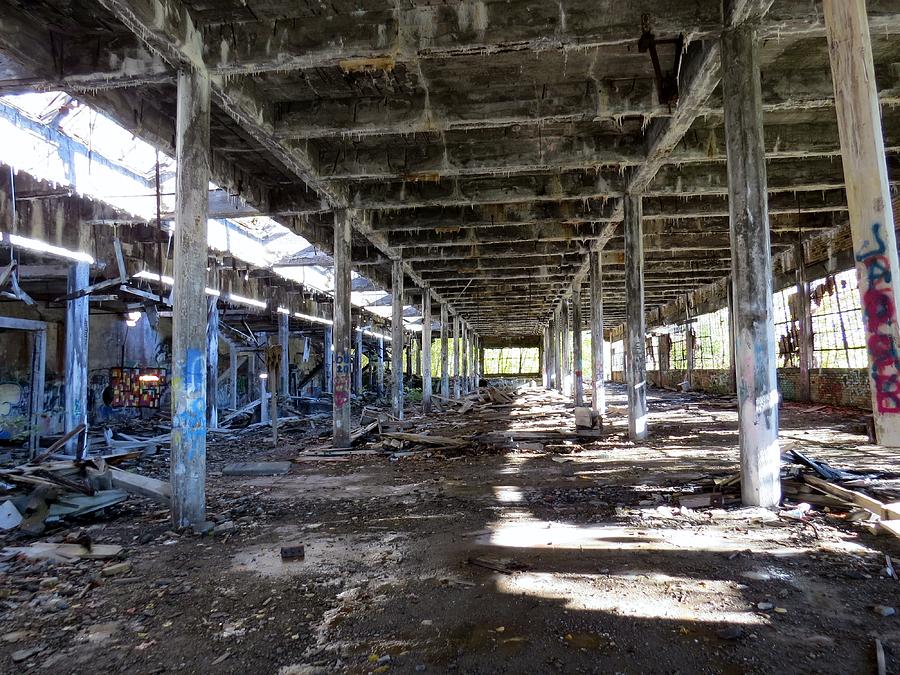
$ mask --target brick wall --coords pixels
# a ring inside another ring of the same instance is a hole
[[[868,373],[866,369],[813,369],[810,374],[810,381],[811,397],[814,401],[839,406],[855,407],[870,410],[872,405]]]
[[[863,369],[813,369],[810,373],[810,392],[811,402],[844,407],[850,407],[871,410],[871,398],[867,371]],[[715,394],[734,394],[730,370],[694,370],[693,375],[693,390]],[[786,401],[798,401],[800,372],[798,368],[782,368],[777,371],[778,386],[782,399]],[[686,374],[684,370],[672,370],[664,372],[648,370],[648,380],[654,387],[675,388],[683,382]],[[624,383],[624,371],[613,371],[611,375],[611,381],[619,383]]]

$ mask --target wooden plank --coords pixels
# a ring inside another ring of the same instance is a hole
[[[108,470],[114,487],[130,493],[148,497],[167,507],[171,505],[171,484],[146,476],[111,467]]]
[[[866,509],[877,515],[884,520],[889,519],[884,503],[865,494],[839,486],[812,475],[803,475],[804,482],[817,488],[822,491]]]

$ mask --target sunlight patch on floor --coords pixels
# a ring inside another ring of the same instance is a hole
[[[637,588],[628,588],[621,576],[613,575],[537,573],[523,573],[512,576],[498,576],[498,590],[505,593],[531,596],[547,600],[561,600],[568,610],[600,611],[624,617],[695,622],[727,623],[747,625],[764,625],[770,620],[764,616],[751,610],[735,582],[697,579],[682,579],[658,575],[643,575]],[[681,600],[690,597],[690,606]]]

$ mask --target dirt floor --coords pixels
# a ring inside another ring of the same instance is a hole
[[[422,453],[396,458],[371,453],[341,461],[306,461],[279,477],[224,477],[223,461],[295,458],[311,441],[294,431],[274,450],[263,435],[213,436],[209,451],[208,511],[218,527],[206,536],[172,533],[167,514],[151,501],[135,498],[111,513],[83,524],[95,543],[123,544],[129,569],[107,576],[108,560],[58,564],[10,559],[0,564],[0,669],[20,673],[369,673],[392,672],[525,673],[875,673],[875,638],[884,644],[890,673],[900,654],[900,619],[875,606],[900,607],[900,582],[884,576],[885,554],[900,555],[900,542],[818,509],[805,523],[760,509],[680,509],[674,496],[710,473],[732,473],[737,467],[736,413],[730,403],[699,395],[651,391],[651,439],[637,446],[626,440],[623,388],[613,387],[603,437],[550,453],[526,442],[505,453],[484,447],[455,457]],[[788,405],[781,411],[785,443],[844,469],[895,469],[896,457],[868,444],[859,412]],[[458,437],[513,428],[574,428],[571,404],[542,390],[521,391],[515,404],[462,414],[449,412],[431,417],[430,433]],[[282,563],[280,547],[303,543],[303,561]],[[165,475],[163,461],[144,463],[149,474]],[[60,540],[77,528],[68,526],[43,537]]]

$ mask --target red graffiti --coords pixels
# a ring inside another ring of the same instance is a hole
[[[341,407],[347,404],[350,399],[351,379],[350,375],[351,363],[349,353],[344,352],[334,354],[334,371],[333,398],[335,407]]]
[[[880,234],[881,225],[877,223],[871,228],[876,246],[857,256],[856,260],[864,268],[859,280],[865,289],[862,295],[863,313],[868,336],[867,345],[871,360],[871,376],[874,383],[878,412],[894,414],[900,413],[900,361],[894,336],[896,317],[896,309],[891,282],[890,261],[886,254],[886,246]]]

